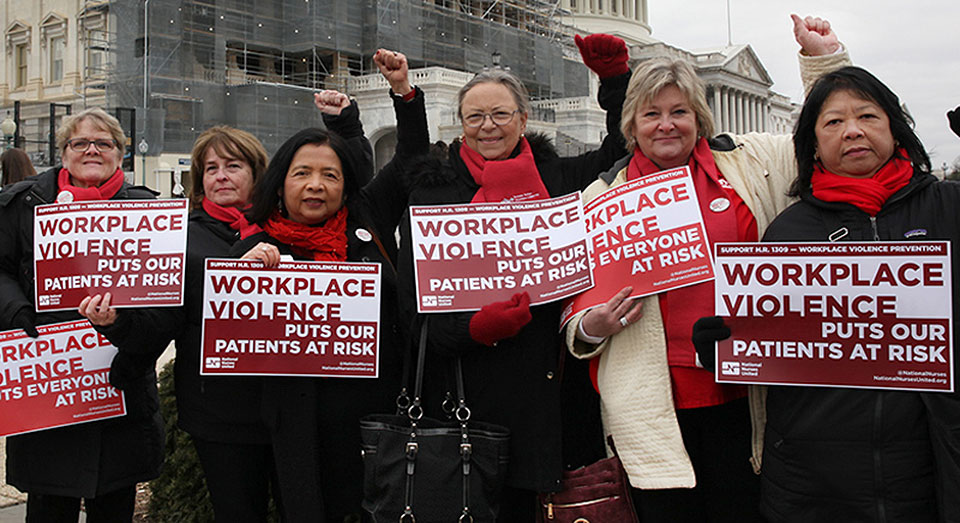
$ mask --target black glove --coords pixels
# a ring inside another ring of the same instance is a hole
[[[704,317],[697,320],[693,327],[692,341],[699,359],[704,368],[712,372],[715,371],[715,342],[729,338],[731,334],[729,327],[725,325],[723,318],[718,316],[711,317]]]
[[[38,338],[39,334],[35,326],[36,320],[36,315],[33,309],[29,307],[22,307],[12,318],[11,323],[14,328],[21,328],[29,336],[33,338]]]
[[[960,105],[955,109],[947,112],[947,116],[949,123],[950,127],[957,136],[960,137]]]
[[[145,375],[150,367],[155,364],[155,358],[145,355],[135,354],[119,351],[115,356],[111,364],[109,375],[109,382],[113,387],[123,390],[132,383],[141,378]]]

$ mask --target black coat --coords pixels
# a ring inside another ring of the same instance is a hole
[[[565,351],[559,331],[560,302],[531,307],[532,319],[517,336],[500,341],[493,349],[471,340],[468,328],[473,313],[435,314],[430,317],[428,348],[444,357],[427,359],[424,400],[428,415],[442,417],[439,406],[449,387],[446,356],[462,355],[466,399],[475,420],[507,426],[511,432],[510,460],[507,482],[510,486],[538,491],[556,491],[563,467],[562,416],[570,414],[575,424],[590,425],[578,407],[562,405],[561,396],[572,401],[589,398],[594,404],[581,406],[593,412],[594,443],[602,441],[595,398],[589,390],[584,363],[564,359]],[[602,80],[599,96],[600,105],[607,111],[607,136],[600,149],[570,158],[559,157],[548,140],[536,134],[528,137],[541,178],[550,196],[561,196],[585,188],[626,153],[619,129],[619,118],[629,74]],[[451,143],[447,157],[428,156],[412,161],[408,171],[417,173],[409,198],[409,205],[432,205],[470,202],[479,188],[459,156],[459,142]],[[406,339],[415,338],[410,329],[417,314],[409,214],[402,221],[399,263],[400,326],[407,328]],[[568,378],[575,374],[579,385],[571,387],[572,395],[561,394],[561,368]],[[602,442],[593,447],[602,449]],[[593,453],[586,461],[596,457]]]
[[[118,311],[117,321],[111,326],[97,329],[122,351],[158,357],[172,340],[176,341],[175,379],[178,419],[178,426],[194,437],[216,442],[246,444],[267,444],[268,437],[259,415],[260,390],[258,382],[253,378],[228,376],[199,376],[205,262],[206,258],[228,258],[233,246],[239,239],[239,234],[226,224],[212,217],[201,208],[191,212],[188,225],[184,294],[184,305],[180,307],[125,309]]]
[[[163,458],[163,425],[160,417],[155,373],[151,364],[143,366],[124,389],[128,412],[126,416],[10,437],[7,441],[7,482],[24,492],[77,497],[93,497],[157,477]],[[35,206],[54,202],[57,194],[57,179],[60,166],[9,187],[0,194],[0,330],[12,329],[12,317],[23,307],[34,308],[33,215]],[[74,310],[38,314],[35,321],[39,325],[82,319]],[[124,184],[113,199],[154,199],[155,194],[144,188]]]
[[[319,521],[323,513],[328,521],[343,521],[348,514],[361,515],[363,468],[360,453],[359,419],[367,414],[392,412],[399,388],[402,357],[397,329],[396,274],[387,246],[392,238],[394,226],[388,223],[381,228],[370,212],[362,210],[367,204],[351,204],[346,233],[348,238],[347,261],[381,264],[381,286],[379,364],[379,377],[375,379],[357,378],[268,377],[256,379],[262,386],[261,412],[273,449],[285,517],[292,521]],[[294,255],[289,247],[265,233],[260,233],[236,243],[232,256],[239,257],[262,241],[277,245],[281,254]],[[389,241],[381,243],[383,250],[360,229]]]
[[[769,387],[767,402],[767,418],[762,477],[762,510],[771,521],[808,522],[828,521],[911,522],[960,521],[960,395],[956,393],[927,393],[815,387]],[[782,212],[767,229],[763,241],[827,241],[830,236],[845,227],[848,233],[839,241],[861,241],[950,240],[953,245],[952,270],[956,278],[960,258],[955,247],[960,244],[960,222],[956,211],[960,198],[960,184],[936,181],[930,174],[916,172],[908,185],[889,198],[874,219],[851,204],[824,202],[807,193],[802,199]],[[960,311],[960,292],[954,282],[953,311]],[[953,341],[956,348],[960,330],[954,325]],[[954,357],[954,375],[960,369]]]

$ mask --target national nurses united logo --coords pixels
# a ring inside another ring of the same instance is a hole
[[[726,361],[722,363],[721,370],[721,374],[726,375],[732,375],[736,376],[740,375],[740,363],[736,361]]]
[[[426,295],[422,297],[422,307],[436,307],[438,304],[437,296],[433,295]]]
[[[206,365],[205,363],[206,368],[221,368],[221,361],[220,357],[207,357],[206,360]]]

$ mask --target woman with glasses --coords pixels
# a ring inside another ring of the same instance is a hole
[[[111,370],[111,384],[120,372],[124,373],[127,416],[41,431],[7,438],[6,482],[28,494],[26,522],[77,522],[83,497],[88,521],[130,521],[133,515],[136,483],[157,477],[163,456],[163,425],[159,415],[155,373],[151,361],[141,366],[132,361],[118,370],[119,358],[115,358]],[[97,107],[66,118],[57,133],[57,144],[62,156],[62,164],[35,177],[12,186],[0,194],[0,330],[22,329],[30,336],[37,337],[37,325],[76,320],[80,317],[75,310],[35,314],[34,294],[33,214],[36,205],[87,200],[152,199],[156,196],[146,189],[126,184],[120,166],[125,135],[117,120]]]
[[[498,521],[531,522],[535,519],[536,493],[556,491],[564,465],[580,465],[596,459],[602,447],[598,420],[584,419],[589,411],[597,412],[596,396],[591,396],[585,372],[567,361],[566,370],[561,367],[563,349],[558,330],[559,302],[530,307],[528,294],[522,291],[508,300],[488,305],[478,312],[430,315],[428,345],[436,355],[462,357],[466,395],[474,419],[506,426],[511,432],[510,460]],[[410,205],[427,205],[535,200],[565,195],[583,188],[626,153],[618,126],[629,71],[627,47],[621,39],[607,35],[594,35],[577,41],[586,65],[600,76],[599,104],[607,111],[607,136],[599,149],[576,157],[560,158],[547,137],[536,133],[525,133],[531,107],[525,87],[513,73],[497,68],[480,72],[459,91],[457,113],[462,125],[462,136],[451,143],[445,156],[429,155],[405,162],[401,169],[416,176],[409,199]],[[409,83],[405,55],[381,49],[373,58],[390,85],[394,99],[420,108],[411,114],[424,114],[424,93]],[[409,218],[405,217],[401,227],[401,245],[398,267],[401,326],[410,327],[417,312]],[[424,400],[428,411],[439,408],[447,382],[448,362],[440,357],[427,358]],[[598,430],[593,445],[580,444],[562,430],[561,397],[594,402],[589,408],[564,403],[563,414],[574,416],[577,425]],[[421,135],[412,139],[426,146],[428,138],[424,124]],[[563,448],[575,448],[582,456],[565,455]],[[575,394],[565,394],[573,384],[583,387]]]

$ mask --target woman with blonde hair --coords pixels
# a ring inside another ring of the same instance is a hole
[[[631,483],[635,507],[642,522],[759,521],[759,439],[751,440],[751,425],[762,438],[762,394],[749,394],[745,387],[716,384],[712,373],[698,366],[690,332],[696,319],[713,314],[713,282],[707,282],[632,300],[627,286],[604,304],[575,316],[567,325],[566,338],[569,349],[577,358],[594,358],[605,432],[612,435]],[[714,124],[702,82],[688,62],[654,58],[636,68],[628,86],[620,125],[630,153],[583,192],[587,202],[611,187],[667,169],[689,166],[709,242],[755,241],[777,213],[788,205],[787,189],[796,169],[790,137],[755,133],[713,136]],[[826,20],[794,17],[794,32],[801,49],[801,73],[808,86],[818,76],[849,62]]]

